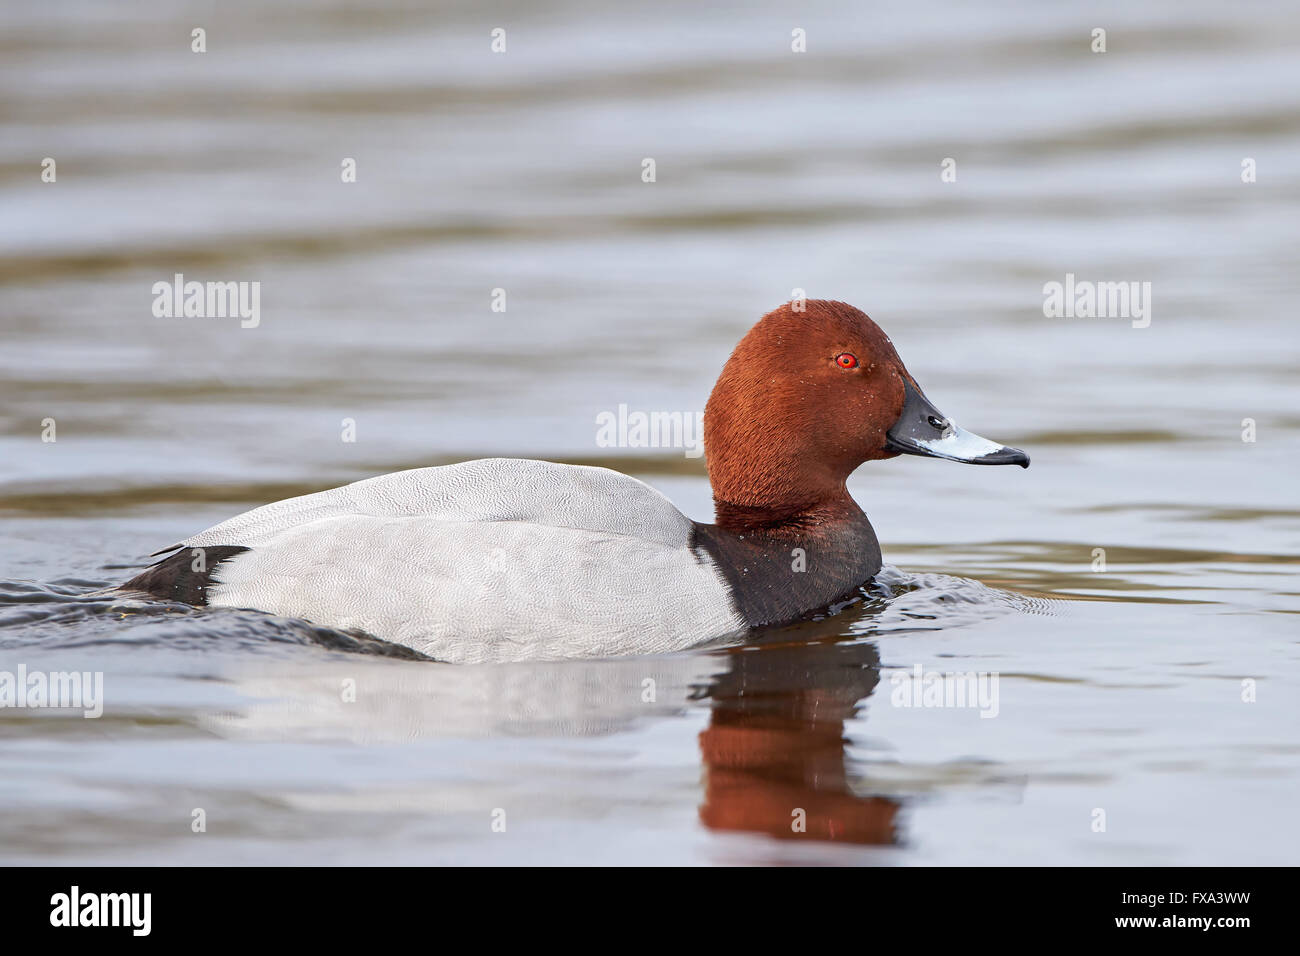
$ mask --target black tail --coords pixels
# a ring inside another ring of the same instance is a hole
[[[140,574],[120,586],[119,590],[140,592],[161,599],[202,606],[207,604],[207,589],[214,584],[213,572],[222,562],[249,549],[241,546],[214,546],[203,548],[184,548],[154,564]]]

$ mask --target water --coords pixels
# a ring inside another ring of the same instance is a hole
[[[1300,221],[1300,16],[1283,4],[1099,4],[1075,12],[1032,4],[742,6],[527,4],[278,4],[173,4],[170,12],[75,2],[5,8],[0,24],[0,669],[104,671],[105,715],[0,709],[0,857],[6,862],[395,862],[1296,864],[1294,797],[1300,773],[1296,566],[1300,561],[1295,222]],[[698,411],[730,348],[756,317],[799,289],[856,303],[881,323],[931,400],[966,427],[1031,452],[1029,472],[907,458],[865,465],[850,484],[878,531],[890,568],[852,607],[744,644],[664,657],[454,668],[411,659],[376,641],[250,612],[125,605],[92,592],[127,577],[155,549],[253,505],[390,470],[499,454],[607,464],[652,482],[695,519],[711,517],[702,463],[677,452],[596,447],[595,415],[617,409]],[[262,282],[262,321],[153,318],[151,286],[179,271],[194,279]],[[1043,283],[1079,279],[1152,282],[1152,320],[1044,318]],[[997,710],[900,706],[918,664],[924,673],[997,673]],[[507,28],[507,54],[488,52],[492,27]],[[208,53],[188,52],[194,26],[208,29]],[[808,53],[788,52],[793,27],[807,30]],[[339,182],[343,158],[357,159],[357,183]],[[1088,50],[1096,26],[1108,29],[1106,54]],[[45,156],[57,159],[57,183],[38,180]],[[957,182],[939,181],[943,158],[957,160]],[[643,158],[656,159],[656,183],[641,182]]]

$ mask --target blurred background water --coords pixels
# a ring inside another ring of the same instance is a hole
[[[1299,379],[1300,12],[1283,2],[804,4],[340,2],[50,3],[0,9],[0,669],[103,670],[105,717],[0,708],[0,858],[8,862],[1292,863],[1300,766],[1297,625]],[[697,520],[712,516],[702,461],[677,452],[598,447],[595,416],[618,409],[699,411],[729,350],[752,322],[796,291],[858,304],[884,327],[928,396],[963,425],[1032,454],[1028,473],[907,458],[865,466],[851,482],[894,568],[852,608],[749,644],[655,659],[453,668],[389,656],[382,645],[251,612],[127,608],[85,592],[123,579],[153,550],[247,507],[386,471],[494,454],[608,464],[652,482]],[[1043,316],[1044,283],[1079,279],[1152,283],[1152,323]],[[173,277],[261,283],[261,320],[154,317],[152,285]],[[927,670],[999,673],[999,714],[895,706],[893,680],[918,664]],[[206,30],[207,53],[190,52],[193,28]],[[207,810],[207,833],[191,832],[193,808]]]

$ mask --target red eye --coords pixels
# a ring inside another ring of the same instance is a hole
[[[838,366],[843,369],[852,369],[858,366],[858,360],[856,356],[851,353],[844,352],[837,355],[835,360]]]

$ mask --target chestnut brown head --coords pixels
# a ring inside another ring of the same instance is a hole
[[[911,453],[981,464],[1029,464],[1025,453],[993,443],[958,428],[929,403],[904,366],[888,337],[865,313],[843,302],[808,299],[801,309],[788,302],[764,316],[737,345],[719,377],[705,410],[705,446],[711,483],[720,512],[724,506],[769,510],[775,521],[842,494],[847,477],[863,462]]]

